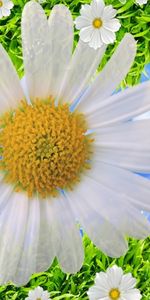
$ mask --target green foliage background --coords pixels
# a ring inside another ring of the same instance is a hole
[[[87,300],[88,298],[86,293],[89,288],[94,282],[96,272],[105,271],[109,265],[109,267],[116,264],[124,269],[124,273],[131,272],[137,280],[137,287],[141,290],[142,296],[143,294],[142,300],[150,300],[150,239],[143,241],[138,241],[130,238],[129,245],[129,250],[125,256],[118,259],[113,259],[106,256],[96,248],[88,238],[86,235],[83,239],[85,251],[85,260],[82,269],[78,273],[74,275],[64,274],[61,270],[56,260],[54,262],[50,269],[46,272],[35,274],[32,276],[30,281],[26,287],[20,287],[18,288],[12,285],[8,285],[0,287],[0,299],[9,300],[24,300],[27,296],[29,291],[34,288],[41,285],[44,289],[49,291],[52,299],[57,300],[65,299],[68,300]]]
[[[115,44],[108,47],[105,55],[100,66],[100,70],[103,67],[114,51],[114,50],[126,32],[131,32],[137,41],[137,53],[134,64],[131,70],[126,78],[122,84],[122,86],[138,84],[142,70],[143,71],[144,67],[150,60],[150,0],[148,0],[147,4],[142,6],[136,5],[134,0],[128,0],[124,6],[119,0],[105,0],[106,5],[112,4],[114,8],[118,9],[118,17],[120,21],[122,26],[117,35],[117,39]],[[20,76],[21,77],[24,71],[23,68],[22,56],[21,37],[21,31],[20,27],[21,21],[21,14],[24,6],[29,0],[13,0],[15,5],[10,16],[11,17],[0,19],[0,41],[8,52],[17,69]],[[62,3],[68,6],[71,11],[74,18],[79,15],[79,11],[82,4],[90,3],[90,0],[46,0],[42,5],[45,10],[46,14],[49,15],[52,8],[55,4]],[[75,44],[77,43],[78,37],[78,33],[79,32],[75,31]]]
[[[17,299],[24,300],[30,290],[39,285],[50,292],[52,299],[58,300],[63,299],[88,299],[86,293],[88,289],[93,283],[96,272],[105,271],[109,265],[110,266],[115,263],[123,268],[125,272],[132,272],[133,276],[137,278],[137,286],[141,291],[143,295],[142,300],[146,300],[150,299],[150,240],[148,239],[144,241],[130,240],[129,243],[129,251],[124,257],[114,260],[106,256],[98,250],[86,236],[84,236],[85,258],[84,264],[80,272],[74,275],[64,274],[60,269],[56,260],[48,271],[43,273],[33,275],[27,286],[18,288],[10,284],[5,286],[0,287],[0,300]],[[122,38],[126,31],[133,34],[137,41],[137,53],[134,64],[125,80],[122,83],[122,87],[129,85],[133,85],[138,83],[145,64],[150,63],[150,1],[148,1],[147,5],[137,6],[133,0],[128,0],[125,5],[121,4],[118,0],[106,0],[105,4],[112,4],[118,11],[118,18],[120,19],[122,26],[120,30],[117,34],[117,39],[114,45],[110,45],[107,50],[103,60],[100,66],[100,70],[103,67],[114,51],[117,45]],[[21,26],[21,13],[27,0],[13,0],[15,5],[9,17],[0,20],[0,41],[9,54],[17,70],[21,78],[24,72],[22,58],[21,35],[20,24]],[[89,3],[89,0],[46,0],[43,6],[47,15],[49,15],[51,9],[55,4],[62,3],[68,6],[72,12],[74,19],[79,13],[81,4]],[[78,32],[75,30],[75,46],[78,40]]]

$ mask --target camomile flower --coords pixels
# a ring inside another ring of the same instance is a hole
[[[75,21],[76,28],[80,30],[80,36],[81,40],[89,44],[89,46],[95,49],[96,49],[100,48],[103,44],[109,44],[114,42],[116,38],[115,32],[118,31],[121,25],[118,19],[115,18],[117,11],[113,9],[112,5],[106,6],[105,5],[103,0],[93,0],[90,5],[86,5],[88,4],[82,5],[81,11],[80,9],[81,16],[77,17]]]
[[[115,265],[112,267],[107,269],[106,274],[105,272],[101,272],[96,274],[95,283],[95,285],[90,288],[88,292],[89,299],[92,300],[140,300],[142,297],[139,290],[135,288],[136,283],[136,279],[132,277],[132,273],[124,274],[122,268],[119,267]]]
[[[10,15],[11,11],[11,9],[12,9],[14,5],[12,1],[8,0],[0,0],[0,20],[2,17],[6,17]]]
[[[56,256],[61,267],[64,272],[75,273],[81,268],[84,257],[82,241],[78,224],[85,230],[95,245],[108,255],[114,257],[119,257],[128,250],[127,235],[137,238],[146,238],[150,233],[150,224],[142,214],[141,210],[150,211],[150,181],[135,174],[137,172],[150,172],[150,153],[149,120],[131,121],[135,117],[150,110],[150,100],[149,95],[150,81],[116,94],[112,94],[128,72],[134,60],[136,52],[136,43],[132,35],[126,34],[113,55],[101,72],[94,80],[93,77],[106,49],[105,44],[96,51],[80,40],[72,55],[73,35],[73,21],[68,8],[61,4],[54,7],[48,20],[41,6],[33,0],[25,5],[22,18],[22,34],[25,77],[21,86],[18,76],[5,50],[0,45],[0,123],[1,127],[0,136],[1,151],[0,170],[0,270],[0,284],[11,281],[19,286],[27,283],[32,273],[41,272],[49,268]]]
[[[31,291],[29,291],[29,294],[27,298],[24,299],[26,300],[49,300],[51,299],[49,294],[46,290],[45,292],[42,287],[38,286],[38,287]]]

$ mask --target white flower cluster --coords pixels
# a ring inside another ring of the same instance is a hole
[[[115,265],[114,266],[107,269],[106,272],[101,272],[96,274],[95,283],[88,291],[87,293],[89,298],[89,300],[122,300],[140,300],[142,296],[139,290],[135,288],[136,283],[136,279],[132,277],[132,273],[123,274],[123,269]],[[51,299],[49,294],[46,290],[45,292],[42,287],[38,287],[31,291],[30,290],[28,297],[24,300],[49,300]]]

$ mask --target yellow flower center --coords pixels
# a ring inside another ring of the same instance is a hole
[[[0,1],[0,7],[4,6],[3,5],[3,1]]]
[[[86,124],[84,116],[76,112],[70,112],[68,104],[60,104],[56,107],[50,99],[46,101],[36,100],[32,105],[22,102],[19,108],[14,111],[8,112],[1,117],[1,125],[0,138],[1,152],[0,169],[4,172],[6,181],[15,185],[15,191],[26,191],[31,198],[36,192],[43,198],[51,195],[55,196],[59,189],[71,188],[76,182],[80,180],[80,173],[85,169],[90,168],[89,156],[90,157],[92,140],[90,136],[85,134],[87,130]]]
[[[93,22],[93,24],[94,28],[99,29],[101,27],[102,27],[103,22],[102,21],[100,18],[96,18]]]
[[[111,300],[118,300],[120,297],[120,291],[116,288],[112,289],[109,293],[109,296]]]

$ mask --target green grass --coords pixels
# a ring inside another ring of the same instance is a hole
[[[143,296],[142,300],[150,300],[150,239],[146,239],[145,241],[129,240],[129,250],[125,256],[118,259],[113,259],[106,256],[96,248],[88,238],[84,237],[85,256],[85,260],[82,269],[77,274],[73,275],[68,275],[63,273],[55,260],[49,271],[38,274],[34,274],[26,287],[17,288],[13,285],[9,285],[0,287],[0,299],[7,300],[17,300],[15,299],[24,300],[27,296],[28,292],[38,286],[42,286],[44,289],[49,291],[52,298],[56,300],[64,299],[68,299],[77,300],[84,299],[84,300],[88,299],[87,295],[87,291],[93,283],[96,272],[104,271],[110,266],[116,264],[123,268],[124,272],[131,272],[133,276],[137,279],[137,286],[140,290]]]
[[[130,245],[128,253],[123,257],[116,260],[109,258],[100,252],[91,242],[87,237],[84,237],[85,257],[84,264],[80,272],[74,275],[68,275],[63,273],[60,269],[56,260],[53,264],[50,269],[46,272],[38,274],[34,274],[27,286],[18,288],[12,285],[8,285],[0,287],[0,300],[6,300],[25,299],[29,291],[39,285],[50,292],[52,299],[58,300],[61,299],[88,299],[86,292],[93,283],[96,272],[105,271],[109,265],[110,266],[115,263],[119,266],[121,266],[125,272],[131,272],[137,279],[138,285],[137,285],[143,295],[142,300],[150,300],[150,239],[143,241],[130,240]],[[112,4],[118,11],[118,18],[120,19],[122,26],[120,30],[117,34],[117,40],[115,44],[109,46],[100,67],[100,69],[104,66],[114,51],[119,42],[127,31],[133,34],[137,41],[137,47],[138,49],[134,64],[125,80],[122,84],[122,86],[137,84],[145,65],[150,62],[150,0],[148,4],[141,7],[135,5],[134,0],[127,0],[127,4],[123,5],[117,0],[106,0],[106,4]],[[21,25],[21,14],[24,4],[29,1],[23,0],[14,0],[15,5],[10,16],[11,17],[0,19],[0,41],[8,52],[17,70],[20,77],[24,74],[22,57],[21,36],[20,23]],[[43,5],[44,10],[48,16],[52,7],[58,3],[63,3],[69,7],[72,13],[74,18],[79,15],[79,11],[81,4],[88,3],[90,0],[47,0]],[[75,30],[75,46],[78,40],[78,32]]]

